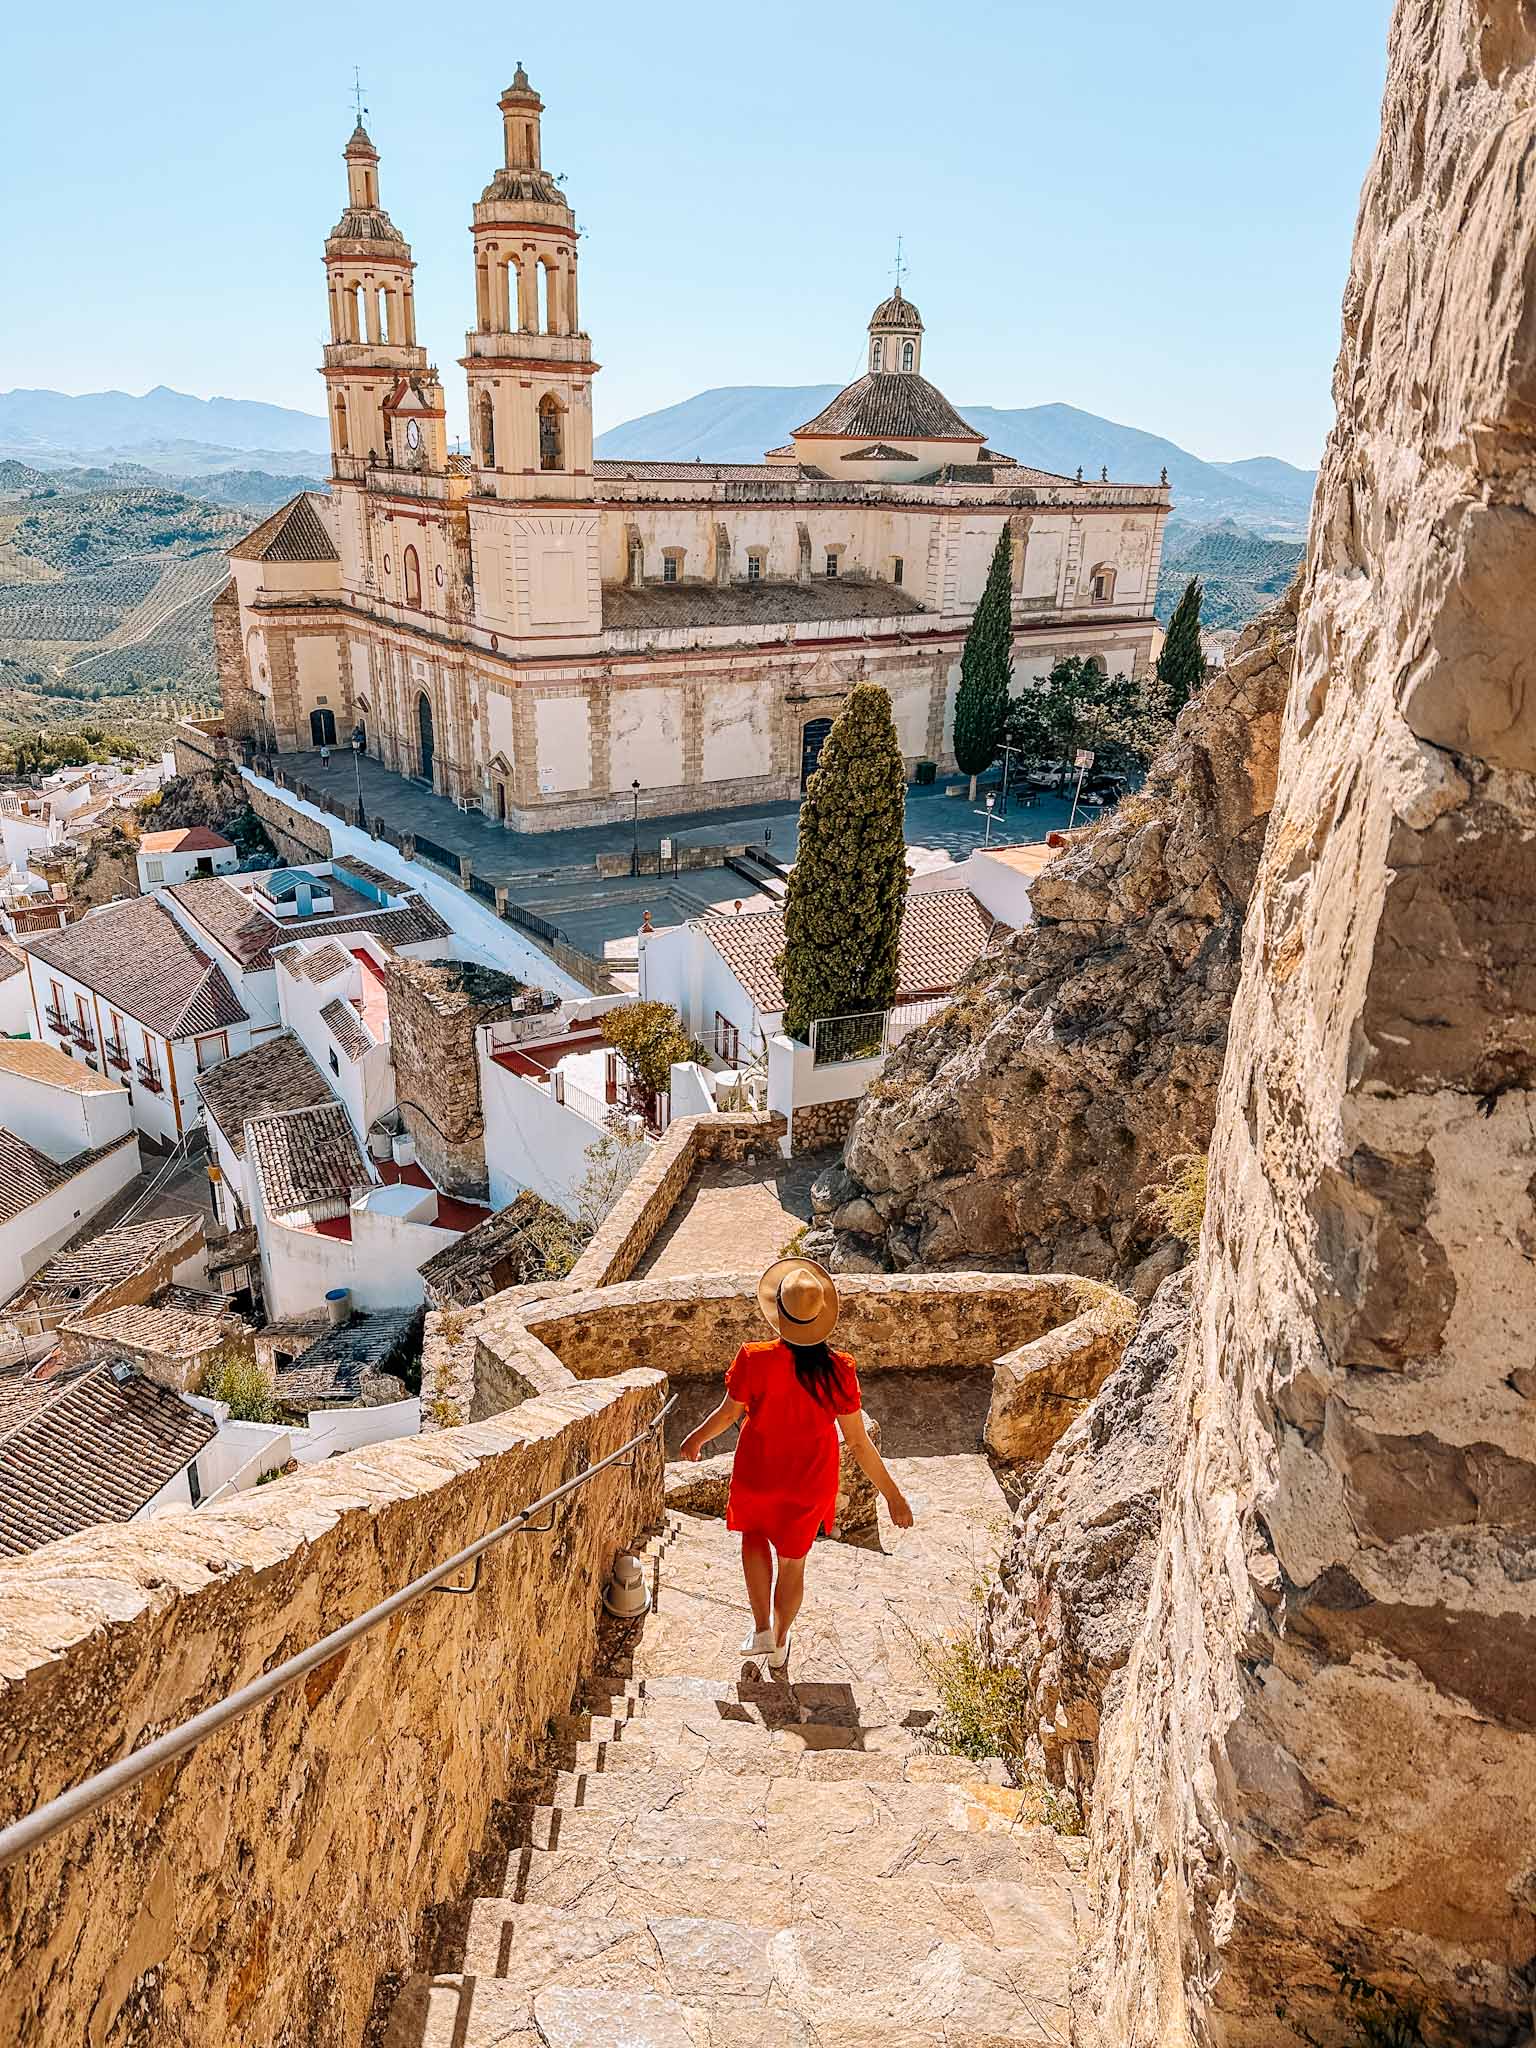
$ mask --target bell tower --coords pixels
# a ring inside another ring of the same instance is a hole
[[[541,121],[544,105],[520,63],[500,102],[504,160],[473,209],[476,325],[465,338],[473,484],[470,514],[477,562],[490,570],[477,576],[477,610],[486,629],[517,637],[557,632],[567,638],[601,630],[598,527],[593,500],[591,381],[597,370],[578,312],[577,223],[559,183],[542,165]]]
[[[324,245],[331,332],[323,363],[335,480],[362,481],[367,463],[400,464],[405,450],[393,448],[391,400],[398,408],[402,384],[416,394],[414,452],[420,457],[424,427],[436,414],[436,467],[442,468],[445,452],[442,397],[436,374],[416,340],[411,250],[380,204],[377,152],[360,119],[344,151],[348,188],[345,209]],[[429,434],[425,441],[429,463],[434,442]]]

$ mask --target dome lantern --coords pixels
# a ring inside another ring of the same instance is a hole
[[[869,322],[869,371],[874,374],[920,374],[923,324],[918,308],[904,296],[898,283],[892,294],[876,308]]]

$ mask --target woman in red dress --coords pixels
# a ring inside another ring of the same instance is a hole
[[[802,1602],[806,1556],[819,1530],[834,1521],[839,1472],[839,1430],[859,1465],[885,1499],[896,1527],[911,1527],[913,1511],[866,1433],[855,1360],[826,1346],[840,1306],[832,1276],[813,1260],[789,1258],[772,1265],[758,1284],[758,1303],[777,1340],[742,1346],[726,1375],[726,1397],[682,1443],[681,1457],[694,1462],[706,1444],[739,1420],[742,1424],[734,1459],[726,1525],[742,1535],[742,1564],[755,1630],[742,1652],[778,1671],[787,1662],[790,1630]]]

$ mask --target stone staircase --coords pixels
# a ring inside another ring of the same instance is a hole
[[[929,1535],[912,1545],[882,1524],[885,1549],[821,1542],[811,1557],[806,1604],[785,1675],[761,1675],[738,1655],[748,1625],[735,1540],[717,1520],[674,1514],[645,1547],[655,1607],[642,1625],[606,1631],[604,1675],[588,1680],[579,1709],[554,1728],[557,1771],[548,1803],[519,1811],[498,1891],[467,1901],[452,1923],[455,1970],[406,1981],[392,2011],[385,2048],[925,2048],[1014,2048],[1067,2041],[1068,1977],[1084,1923],[1083,1844],[1026,1821],[1031,1797],[1008,1787],[1002,1767],[934,1752],[923,1732],[936,1710],[906,1626],[938,1627],[964,1603],[964,1516],[948,1512],[928,1470]],[[977,1472],[955,1470],[958,1508],[978,1492]],[[983,1459],[925,1461],[982,1468]]]

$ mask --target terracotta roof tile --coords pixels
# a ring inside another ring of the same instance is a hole
[[[286,562],[339,561],[339,555],[317,507],[314,497],[307,491],[297,495],[228,551],[230,559]]]
[[[85,1528],[131,1519],[215,1437],[218,1424],[167,1389],[137,1374],[120,1382],[105,1364],[68,1383],[0,1439],[0,1555],[18,1556]]]
[[[0,1127],[0,1223],[9,1222],[42,1200],[71,1177],[71,1169],[54,1160],[12,1132]]]
[[[238,960],[245,972],[261,971],[271,966],[274,953],[298,939],[365,931],[385,945],[398,947],[448,936],[449,927],[424,898],[410,893],[401,908],[384,909],[333,877],[327,882],[336,908],[304,918],[276,919],[262,910],[227,877],[209,875],[171,886],[167,892],[205,933]]]
[[[821,473],[802,466],[765,462],[751,463],[720,463],[638,459],[610,459],[594,460],[593,475],[596,480],[647,482],[766,482],[777,484],[795,480],[797,474],[815,476]]]
[[[177,1251],[189,1255],[202,1239],[203,1217],[185,1214],[134,1224],[119,1225],[58,1252],[30,1277],[21,1293],[7,1306],[13,1309],[22,1304],[48,1308],[71,1307],[83,1311],[106,1290],[125,1284]]]
[[[377,1042],[363,1020],[349,1002],[337,997],[323,1006],[319,1014],[344,1055],[354,1062],[373,1049]]]
[[[200,1091],[204,1108],[236,1155],[243,1156],[247,1120],[286,1111],[308,1108],[332,1101],[332,1093],[297,1036],[286,1032],[214,1066],[200,1075]]]
[[[25,961],[21,952],[9,938],[0,935],[0,984],[17,974],[25,972]]]
[[[910,894],[901,925],[898,977],[898,1001],[951,989],[981,954],[994,922],[968,890],[956,889]],[[722,915],[699,920],[695,925],[720,956],[759,1011],[772,1015],[784,1009],[784,994],[777,963],[786,943],[783,911],[777,908],[738,916]]]
[[[816,417],[794,430],[795,440],[820,436],[855,436],[873,441],[959,439],[981,445],[982,435],[961,418],[938,389],[916,373],[870,373],[848,385]]]
[[[122,1092],[121,1084],[95,1071],[46,1042],[34,1040],[0,1040],[0,1075],[8,1074],[81,1094]]]
[[[286,1218],[308,1213],[334,1215],[345,1207],[353,1191],[373,1184],[344,1107],[335,1100],[311,1107],[246,1120],[245,1151],[254,1160],[266,1208],[276,1217]]]
[[[648,584],[637,590],[627,585],[604,585],[602,591],[604,630],[667,629],[720,625],[848,620],[922,613],[925,607],[906,590],[879,580],[850,577],[820,577],[806,583],[778,581],[737,582],[724,587],[704,583]]]
[[[234,842],[204,825],[143,834],[139,843],[140,851],[149,854],[177,851],[183,852],[204,851],[234,851]]]
[[[222,968],[197,949],[163,905],[151,896],[105,905],[63,930],[33,936],[25,943],[28,952],[98,993],[115,1008],[170,1039],[217,1029],[248,1019]]]

